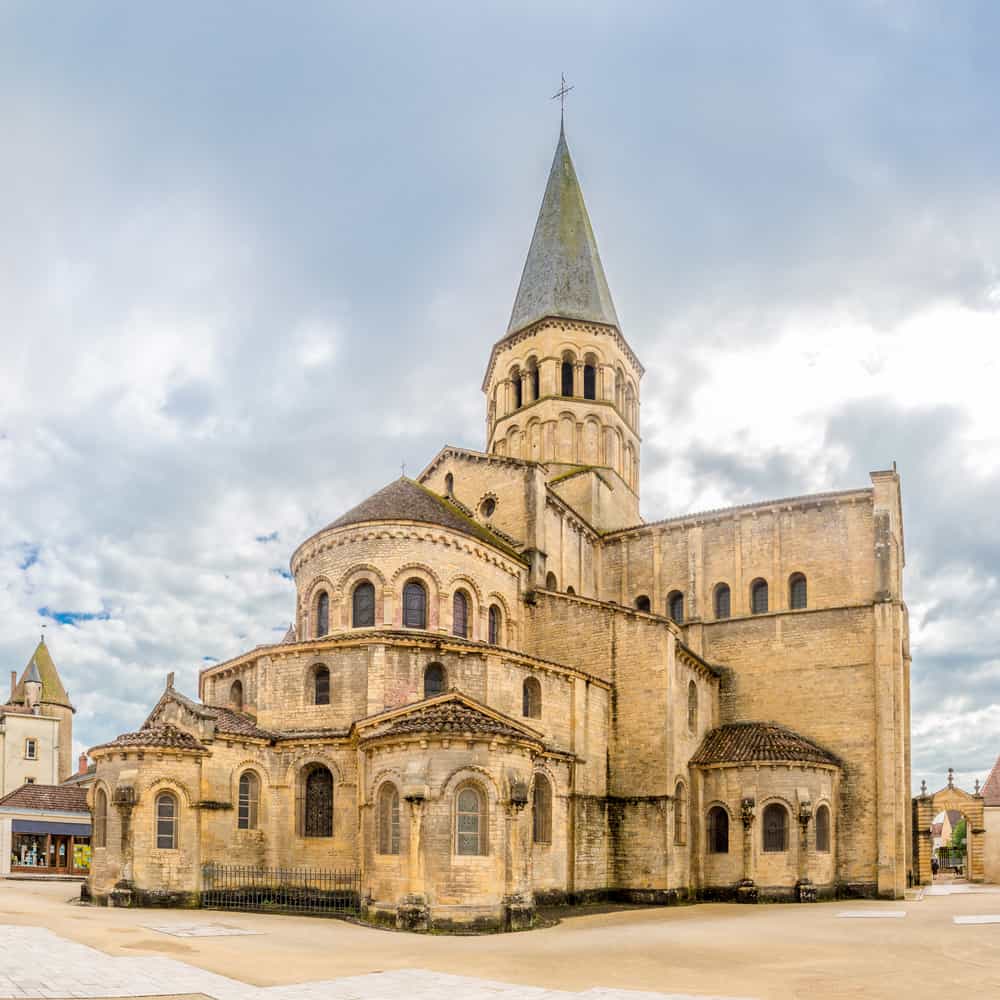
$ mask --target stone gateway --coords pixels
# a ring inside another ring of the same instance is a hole
[[[99,901],[194,901],[208,865],[355,871],[368,916],[409,928],[530,926],[539,903],[609,898],[665,903],[690,899],[814,899],[835,894],[900,898],[911,862],[908,623],[901,590],[905,546],[896,470],[873,472],[869,486],[645,522],[639,514],[641,365],[621,330],[565,136],[561,133],[508,329],[491,349],[485,376],[486,450],[444,447],[415,479],[396,480],[304,541],[290,557],[297,596],[295,620],[284,639],[201,671],[197,701],[168,686],[141,729],[94,748],[92,895]]]

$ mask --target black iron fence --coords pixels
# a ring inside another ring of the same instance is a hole
[[[360,872],[356,870],[329,870],[269,868],[250,866],[224,865],[210,863],[203,866],[203,886],[200,896],[200,906],[212,909],[293,913],[317,915],[342,915],[358,913],[360,908]]]

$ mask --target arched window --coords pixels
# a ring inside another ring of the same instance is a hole
[[[156,849],[172,850],[177,848],[178,818],[177,798],[170,792],[162,792],[156,796],[155,803],[156,831]]]
[[[535,774],[532,803],[533,815],[533,843],[548,844],[552,842],[552,793],[551,786],[547,778],[541,774]]]
[[[540,682],[535,677],[529,677],[524,680],[522,687],[522,716],[529,718],[540,718],[542,707],[542,694]]]
[[[511,375],[513,389],[514,409],[520,409],[523,404],[523,384],[519,370],[514,370]]]
[[[495,645],[499,645],[501,641],[500,634],[502,617],[500,609],[498,605],[494,604],[490,606],[488,614],[489,643]]]
[[[229,697],[229,705],[231,709],[238,712],[242,711],[244,702],[243,685],[240,680],[235,680],[231,686]]]
[[[490,497],[486,497],[480,505],[480,513],[484,519],[489,520],[494,514],[496,507],[496,501]]]
[[[443,666],[439,663],[431,663],[426,668],[424,674],[424,697],[429,698],[443,693],[445,689],[445,671]]]
[[[103,788],[99,788],[95,795],[93,837],[93,847],[105,847],[107,840],[108,802],[107,794]]]
[[[568,595],[575,596],[576,593],[574,588],[571,585],[566,587],[566,594]]]
[[[688,726],[689,732],[693,733],[697,731],[698,717],[698,695],[696,683],[691,679],[688,686]]]
[[[375,626],[375,586],[369,581],[362,581],[354,589],[352,601],[352,627],[357,628]]]
[[[303,803],[303,814],[302,829],[304,837],[331,837],[333,833],[333,776],[329,769],[321,765],[313,765],[305,775]]]
[[[789,605],[791,609],[805,609],[807,606],[807,584],[806,577],[800,573],[795,573],[790,577],[789,586]]]
[[[423,629],[427,627],[427,594],[424,585],[416,580],[411,580],[405,585],[403,593],[403,623],[404,627]]]
[[[714,806],[708,811],[707,824],[707,852],[715,854],[725,854],[729,852],[729,817],[727,811],[722,806]]]
[[[646,595],[640,595],[635,600],[635,606],[637,610],[644,612],[650,612],[651,608],[650,598]]]
[[[314,668],[313,681],[313,703],[316,705],[330,705],[330,673],[328,668],[324,665],[318,665]]]
[[[589,363],[584,365],[584,398],[592,400],[596,399],[596,367]]]
[[[569,360],[563,360],[561,367],[561,395],[565,397],[572,397],[574,394],[574,363]]]
[[[260,785],[258,776],[253,771],[246,771],[240,776],[238,792],[238,829],[250,830],[258,828],[259,790]]]
[[[830,809],[825,805],[820,805],[816,812],[815,823],[816,852],[830,853]]]
[[[715,615],[716,619],[726,619],[730,617],[731,611],[731,595],[729,586],[725,584],[719,584],[716,588],[714,597]]]
[[[762,579],[758,579],[753,582],[751,586],[751,614],[757,614],[766,613],[768,610],[768,585],[766,581]]]
[[[466,785],[458,791],[455,804],[456,826],[455,850],[458,855],[486,855],[486,818],[484,796],[475,786]]]
[[[454,477],[452,473],[447,473],[445,479],[445,496],[454,496]]]
[[[764,839],[763,848],[764,852],[775,853],[787,851],[788,847],[788,813],[785,807],[778,803],[771,803],[765,807],[763,815],[763,835]]]
[[[673,591],[668,595],[667,602],[667,609],[668,615],[675,623],[679,624],[683,623],[684,617],[684,597],[682,592],[678,591]]]
[[[674,844],[681,845],[686,844],[687,815],[686,800],[686,788],[683,782],[678,782],[675,788],[674,811]]]
[[[554,591],[558,589],[557,579],[554,573],[549,572],[546,577],[546,589]]]
[[[530,367],[531,391],[531,396],[532,400],[538,400],[540,396],[540,378],[537,363],[532,363]]]
[[[329,630],[329,595],[324,591],[319,594],[317,602],[315,637],[319,638],[328,634]]]
[[[468,637],[468,622],[469,602],[467,594],[462,590],[456,590],[453,596],[453,634],[462,637]]]
[[[398,788],[390,782],[386,782],[382,787],[379,793],[377,813],[378,825],[378,849],[380,854],[387,855],[398,855],[400,851],[400,804]]]

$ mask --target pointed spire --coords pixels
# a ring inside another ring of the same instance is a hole
[[[559,139],[508,328],[508,335],[546,316],[554,316],[618,326],[618,320],[579,183],[561,124]]]
[[[24,704],[26,699],[25,683],[41,681],[42,688],[40,700],[43,703],[63,706],[73,708],[46,643],[41,639],[36,648],[11,696],[10,703],[15,704]]]

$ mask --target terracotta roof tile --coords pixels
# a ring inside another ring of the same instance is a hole
[[[739,763],[761,761],[790,762],[813,762],[840,766],[840,762],[834,755],[811,741],[787,728],[774,723],[744,722],[721,726],[706,734],[699,749],[691,760],[691,764]]]
[[[982,787],[980,794],[982,795],[985,806],[1000,806],[1000,756],[997,761]]]
[[[377,730],[371,734],[373,738],[420,733],[450,733],[458,736],[468,734],[494,736],[523,740],[532,737],[523,730],[456,700],[439,703],[416,709],[390,721],[386,729]]]
[[[161,748],[191,750],[208,750],[193,736],[169,723],[142,729],[136,732],[120,734],[115,740],[95,747],[91,750],[110,748]]]
[[[238,735],[267,740],[273,739],[276,734],[258,727],[253,717],[221,706],[206,705],[205,707],[215,718],[217,733]]]
[[[70,786],[58,786],[34,784],[25,784],[9,793],[0,800],[0,806],[8,807],[54,811],[81,812],[85,813],[89,812],[86,789]]]

